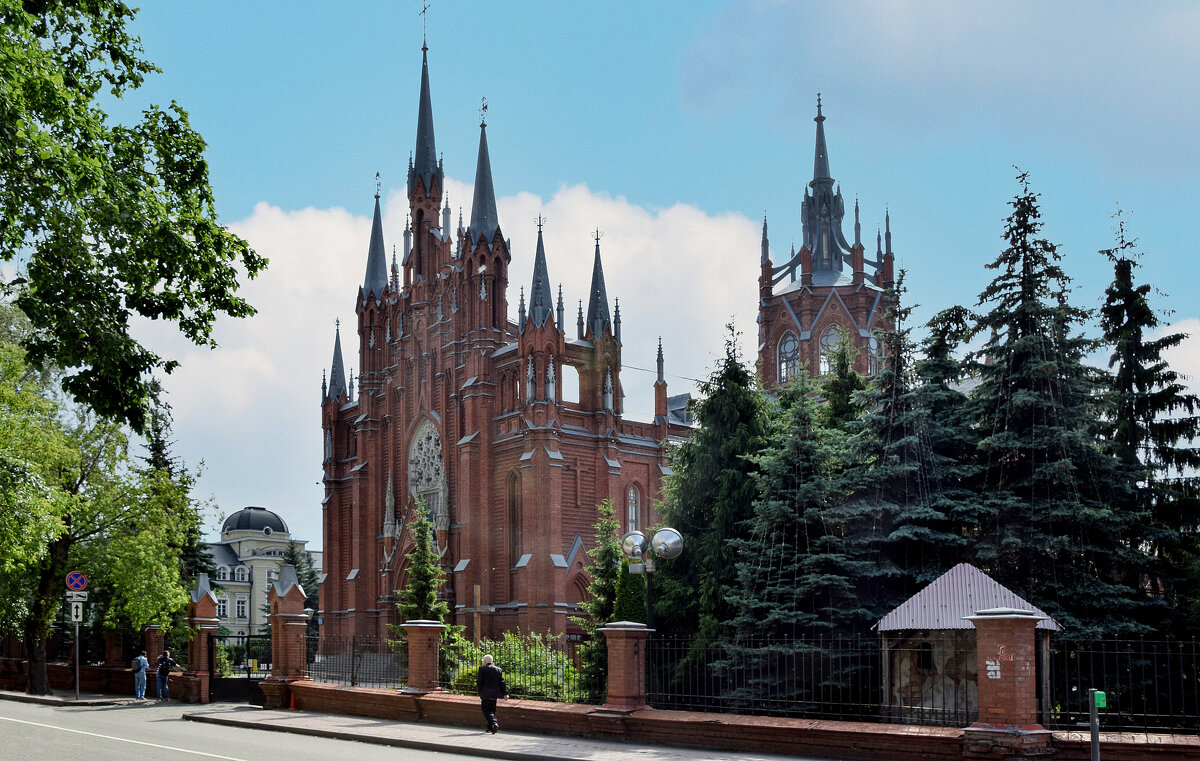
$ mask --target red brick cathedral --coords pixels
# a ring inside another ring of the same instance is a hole
[[[470,223],[452,228],[441,163],[437,158],[427,52],[423,49],[416,141],[408,172],[409,223],[404,231],[403,260],[388,267],[377,193],[364,280],[356,298],[359,375],[346,380],[339,329],[335,339],[332,369],[322,394],[325,498],[323,502],[325,573],[320,596],[323,635],[388,635],[386,624],[398,622],[396,591],[405,587],[411,523],[422,509],[434,524],[437,553],[449,579],[448,594],[455,622],[491,638],[507,630],[576,632],[568,616],[581,614],[598,501],[613,498],[622,531],[652,524],[668,465],[665,441],[688,434],[680,398],[668,399],[660,347],[653,422],[623,420],[620,313],[609,309],[598,237],[585,312],[581,301],[573,327],[566,324],[561,284],[554,298],[540,223],[527,305],[523,293],[513,322],[507,298],[511,248],[499,221],[484,123],[481,128]],[[771,268],[764,223],[760,316],[761,364],[769,388],[824,350],[807,348],[832,325],[872,347],[870,330],[882,321],[882,287],[891,282],[891,253],[879,254],[875,273],[864,276],[861,244],[848,246],[841,234],[842,201],[832,190],[818,111],[817,171],[804,202],[804,247],[783,267]],[[776,295],[772,285],[800,273]]]

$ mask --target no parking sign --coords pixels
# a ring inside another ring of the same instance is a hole
[[[69,589],[77,591],[85,589],[87,585],[87,578],[83,573],[76,571],[71,571],[66,577],[66,584]]]

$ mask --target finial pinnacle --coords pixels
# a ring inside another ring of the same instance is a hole
[[[538,232],[541,233],[544,224],[547,220],[539,213],[537,220]]]
[[[340,332],[340,318],[335,318],[335,330],[339,332]]]
[[[486,97],[481,97],[480,116],[481,123],[480,124],[481,128],[486,126],[486,117],[488,109],[488,105]]]
[[[817,117],[819,119],[823,118],[822,111],[821,95],[818,91],[817,98],[817,108],[818,112]]]
[[[594,241],[598,247],[600,241],[603,236],[603,234],[597,227],[593,235]]]
[[[422,17],[423,31],[423,44],[422,48],[423,52],[428,50],[427,45],[427,12],[431,5],[427,2],[423,4],[423,10],[418,14]]]

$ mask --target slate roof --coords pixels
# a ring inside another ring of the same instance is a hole
[[[998,608],[1011,608],[1027,610],[1047,617],[1037,623],[1038,630],[1060,631],[1064,628],[1043,611],[1000,584],[970,564],[962,563],[955,566],[881,619],[874,627],[879,631],[971,629],[975,627],[964,617],[974,615],[977,611]]]
[[[288,533],[288,529],[285,523],[278,515],[263,507],[253,506],[248,506],[228,516],[221,529],[222,534],[230,531],[241,530],[259,531],[268,527],[275,531]]]

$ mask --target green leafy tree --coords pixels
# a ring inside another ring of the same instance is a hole
[[[1162,326],[1159,312],[1150,305],[1151,285],[1136,283],[1135,272],[1141,255],[1134,240],[1127,237],[1125,223],[1118,209],[1117,246],[1101,251],[1114,265],[1114,276],[1099,314],[1113,379],[1107,440],[1119,462],[1136,473],[1140,482],[1127,509],[1149,515],[1152,526],[1146,537],[1154,559],[1154,573],[1147,579],[1153,589],[1193,616],[1200,611],[1200,597],[1194,591],[1200,578],[1195,573],[1196,542],[1193,535],[1200,519],[1200,495],[1195,474],[1200,468],[1200,452],[1192,443],[1200,438],[1200,399],[1188,392],[1178,373],[1170,368],[1163,353],[1182,344],[1187,334],[1174,332],[1153,339],[1152,334]]]
[[[135,125],[116,124],[99,106],[100,97],[125,97],[158,69],[143,57],[139,40],[126,30],[135,12],[120,0],[88,2],[0,0],[0,178],[0,260],[20,263],[20,272],[3,284],[33,325],[22,341],[33,367],[51,364],[67,369],[60,383],[79,402],[105,417],[124,421],[140,432],[146,429],[148,412],[161,392],[154,373],[172,371],[178,363],[157,354],[130,334],[133,316],[170,321],[194,344],[213,346],[212,327],[217,316],[249,317],[255,310],[237,294],[239,276],[254,278],[267,262],[218,223],[202,138],[190,125],[186,112],[173,101],[166,109],[149,105]]]
[[[980,384],[972,398],[980,433],[978,490],[981,512],[972,547],[975,562],[1005,585],[1044,608],[1078,638],[1143,632],[1137,620],[1146,614],[1149,598],[1129,582],[1146,572],[1146,560],[1141,539],[1145,517],[1125,510],[1133,480],[1100,445],[1101,413],[1098,372],[1082,363],[1094,344],[1077,333],[1088,313],[1068,302],[1070,287],[1055,245],[1040,236],[1042,225],[1037,199],[1024,172],[1004,232],[1007,247],[989,267],[998,273],[978,299],[983,310],[978,328],[991,334],[980,353],[989,360],[979,366]]]
[[[716,640],[723,623],[733,617],[733,608],[726,599],[727,591],[737,585],[737,560],[734,540],[746,536],[744,522],[751,516],[757,488],[754,478],[755,466],[751,457],[759,452],[766,434],[765,398],[756,384],[755,377],[739,357],[734,327],[729,325],[724,354],[709,379],[700,383],[701,400],[692,407],[698,429],[673,453],[673,472],[665,482],[664,522],[680,531],[686,548],[681,556],[655,572],[655,625],[667,634],[690,637],[696,633],[695,648]]]
[[[598,520],[595,524],[594,545],[587,552],[591,560],[589,568],[588,598],[580,603],[587,616],[571,618],[585,631],[585,637],[579,651],[582,673],[583,687],[592,700],[603,700],[607,686],[607,654],[606,637],[599,629],[612,620],[616,593],[617,577],[623,558],[618,536],[619,528],[612,499],[607,497],[597,507]]]

